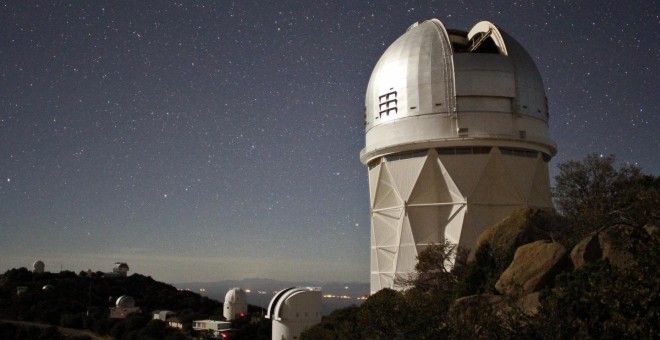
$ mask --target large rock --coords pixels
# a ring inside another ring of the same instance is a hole
[[[639,256],[643,256],[643,249],[649,245],[650,239],[654,238],[657,232],[654,226],[648,225],[643,228],[637,228],[625,225],[617,225],[599,230],[591,234],[577,244],[571,252],[571,259],[576,270],[582,268],[585,264],[595,262],[602,259],[609,261],[610,264],[620,269],[622,269],[632,266],[636,263],[636,254],[642,252]]]
[[[620,269],[622,269],[634,265],[635,261],[635,257],[633,253],[637,244],[641,241],[639,236],[648,236],[644,233],[642,233],[634,227],[621,225],[613,226],[602,231],[598,235],[600,247],[602,252],[602,258],[608,260],[610,264]]]
[[[535,292],[518,298],[508,296],[485,294],[468,296],[457,299],[453,302],[449,310],[450,319],[461,329],[468,332],[460,335],[460,337],[467,338],[489,339],[493,337],[492,330],[500,330],[504,328],[510,329],[514,329],[525,323],[528,318],[537,315],[540,308],[539,293]]]
[[[643,228],[644,230],[652,239],[656,239],[660,238],[660,227],[657,226],[653,224],[646,224]]]
[[[557,218],[555,213],[551,210],[541,209],[524,208],[513,212],[510,216],[481,233],[477,242],[477,247],[487,242],[494,251],[503,255],[512,254],[519,246],[540,240],[552,240],[547,230],[551,228]]]
[[[598,232],[594,232],[585,238],[576,245],[572,250],[570,254],[571,260],[573,264],[575,269],[582,268],[585,264],[594,262],[602,258],[602,248],[601,250],[598,234]]]
[[[537,315],[541,307],[540,298],[540,292],[535,292],[521,297],[518,301],[518,308],[525,314],[529,316],[533,316]]]
[[[501,275],[495,286],[496,290],[503,294],[514,294],[525,295],[540,290],[549,284],[555,275],[563,271],[572,269],[571,263],[568,259],[568,252],[565,247],[558,243],[545,241],[541,240],[524,245],[518,248],[515,253],[514,258],[510,265]]]

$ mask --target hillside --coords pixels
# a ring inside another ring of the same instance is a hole
[[[183,324],[190,328],[189,322],[195,319],[202,319],[222,316],[222,303],[189,291],[180,291],[175,287],[155,280],[150,277],[136,274],[126,277],[106,278],[100,273],[87,274],[82,272],[78,275],[72,272],[66,271],[59,273],[33,273],[24,268],[10,270],[0,276],[0,319],[22,321],[29,321],[80,329],[88,329],[98,334],[109,334],[118,338],[133,332],[138,332],[149,326],[151,316],[151,311],[164,309],[176,312]],[[128,295],[134,298],[142,313],[130,316],[122,320],[108,318],[109,307],[113,306],[117,298],[123,295]],[[183,333],[170,329],[166,329],[163,322],[160,326],[150,325],[158,330],[161,335],[173,338],[184,337]],[[19,286],[24,291],[18,294]]]

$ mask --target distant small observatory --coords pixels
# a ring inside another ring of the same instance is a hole
[[[231,289],[226,293],[224,303],[223,315],[226,320],[230,321],[238,318],[239,317],[247,315],[247,296],[245,291],[240,288],[236,287]]]
[[[33,263],[33,273],[37,273],[41,274],[45,272],[45,265],[43,261],[39,260],[38,260]]]
[[[413,272],[418,253],[431,244],[448,240],[464,249],[474,250],[479,234],[517,209],[524,207],[552,207],[547,163],[556,153],[556,144],[550,139],[548,125],[549,113],[542,79],[532,59],[522,46],[504,31],[488,21],[479,22],[468,32],[446,28],[438,19],[432,19],[412,26],[386,50],[375,66],[367,88],[365,104],[365,147],[360,154],[361,161],[368,167],[371,216],[371,293],[386,287],[396,288],[393,280],[398,276],[407,276]]]

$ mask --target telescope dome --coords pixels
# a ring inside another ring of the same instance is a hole
[[[125,308],[131,308],[135,307],[135,299],[130,296],[124,295],[119,297],[116,301],[116,307]]]
[[[548,110],[542,78],[532,59],[522,46],[504,31],[487,21],[478,22],[469,32],[458,30],[447,30],[439,20],[434,19],[414,24],[385,51],[374,68],[367,89],[365,101],[365,118],[366,144],[360,159],[365,163],[384,155],[407,150],[439,146],[459,146],[493,144],[508,144],[512,147],[520,147],[519,142],[525,142],[525,146],[552,156],[556,153],[555,143],[550,140],[548,130]]]

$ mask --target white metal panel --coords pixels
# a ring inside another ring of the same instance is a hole
[[[438,203],[449,203],[453,202],[453,197],[450,191],[447,183],[447,179],[443,177],[436,158],[429,156],[425,162],[412,192],[408,201],[411,204]]]
[[[379,178],[378,184],[375,195],[374,204],[373,209],[380,209],[396,207],[401,206],[403,203],[394,189],[394,184],[392,179],[385,163],[381,165],[381,172]]]
[[[549,180],[549,176],[547,164],[540,159],[535,171],[533,183],[527,203],[529,206],[533,207],[552,208],[552,195],[548,184]]]
[[[398,243],[400,226],[401,222],[400,215],[401,208],[396,215],[392,214],[388,215],[381,212],[374,212],[373,217],[374,233],[376,245],[381,246],[385,245],[389,246],[393,246]]]
[[[486,204],[493,205],[519,205],[524,204],[524,200],[516,188],[507,170],[502,163],[502,155],[497,151],[493,151],[488,164],[482,173],[475,190],[470,198],[468,198],[468,203]]]
[[[401,233],[400,240],[400,245],[406,245],[415,244],[415,241],[412,232],[410,221],[408,216],[407,215],[403,217]]]
[[[376,250],[378,262],[378,267],[380,272],[385,273],[389,273],[394,272],[394,264],[396,252],[398,249],[398,247],[377,247]]]
[[[374,203],[375,195],[378,182],[379,175],[381,170],[380,169],[381,165],[378,165],[368,171],[369,179],[370,201],[370,207],[373,207]]]
[[[439,159],[454,183],[463,196],[464,200],[471,196],[478,181],[485,168],[488,163],[490,156],[489,154],[472,154],[468,155],[438,155]]]
[[[416,248],[414,244],[410,245],[401,246],[397,254],[396,273],[400,276],[407,277],[410,273],[410,268],[414,268],[417,261],[417,252]]]
[[[408,200],[414,185],[424,164],[426,157],[417,157],[392,161],[388,163],[388,167],[396,187],[396,189],[400,196],[404,201]]]

